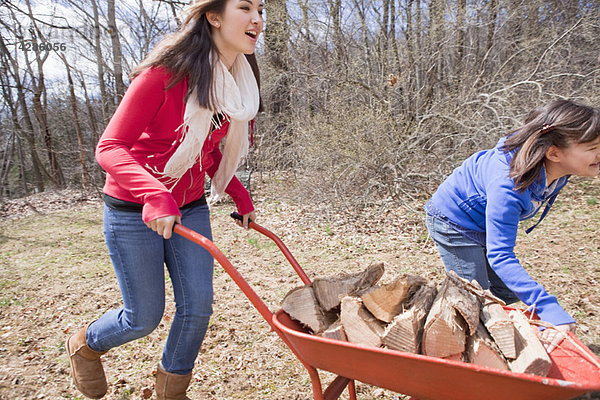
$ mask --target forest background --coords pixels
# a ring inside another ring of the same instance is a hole
[[[296,182],[299,190],[293,194],[348,209],[364,206],[377,199],[396,201],[426,197],[457,164],[474,151],[493,146],[499,138],[517,127],[531,109],[554,98],[568,98],[598,105],[600,64],[600,1],[534,0],[272,0],[266,2],[266,28],[257,52],[262,74],[262,95],[266,110],[258,118],[252,151],[244,167],[256,173],[276,173]],[[2,92],[0,108],[0,199],[13,198],[50,189],[75,188],[98,191],[103,183],[103,173],[93,159],[94,146],[126,89],[130,71],[163,35],[177,29],[185,2],[175,1],[57,0],[53,1],[3,0],[0,6],[0,81]]]

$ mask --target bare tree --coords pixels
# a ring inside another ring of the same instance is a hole
[[[112,44],[113,68],[113,74],[115,82],[116,100],[115,104],[119,103],[125,92],[125,85],[123,81],[123,58],[122,54],[118,28],[116,20],[115,0],[107,0],[107,4],[108,32],[109,32]]]
[[[45,82],[44,68],[43,67],[50,53],[49,51],[43,51],[42,44],[47,42],[45,36],[37,25],[37,21],[33,14],[30,0],[26,0],[27,10],[33,29],[30,29],[32,45],[37,71],[34,72],[31,68],[31,64],[27,61],[27,67],[33,88],[33,93],[32,100],[35,116],[42,132],[50,168],[50,178],[57,187],[62,188],[64,185],[64,177],[58,160],[58,156],[54,144],[54,139],[48,121],[47,94]],[[26,61],[29,53],[25,52]],[[24,40],[22,33],[21,36]]]
[[[346,74],[347,61],[346,54],[344,47],[344,41],[341,23],[341,0],[328,0],[329,11],[333,32],[333,40],[332,40],[335,50],[334,54],[335,66],[343,76]]]
[[[286,3],[284,0],[277,0],[269,3],[269,23],[265,32],[265,44],[267,57],[266,60],[269,64],[277,78],[277,84],[272,88],[267,102],[269,109],[272,113],[277,115],[289,111],[290,103],[289,70],[290,61],[288,50],[289,37],[288,18]]]
[[[465,37],[467,28],[466,19],[466,0],[457,0],[457,13],[456,28],[458,36],[457,39],[457,60],[459,65],[463,58],[465,50]]]
[[[71,107],[74,127],[75,129],[78,146],[80,167],[81,167],[81,182],[82,188],[87,189],[89,186],[89,173],[87,164],[87,160],[84,141],[77,103],[77,98],[75,94],[74,82],[72,78],[71,67],[65,55],[61,53],[60,57],[64,64],[66,73],[70,97],[69,99]]]
[[[600,35],[600,9],[598,2],[499,0],[304,0],[268,0],[263,45],[256,48],[262,74],[261,91],[265,108],[254,136],[258,144],[253,161],[255,169],[281,169],[295,173],[306,197],[329,198],[336,202],[348,200],[348,207],[375,197],[417,197],[434,187],[464,156],[494,142],[515,127],[525,111],[554,97],[571,97],[591,103],[598,102],[597,84],[600,74],[597,39]],[[63,6],[77,18],[66,18],[52,10],[39,16],[22,1],[0,9],[2,88],[3,104],[0,108],[0,179],[10,176],[7,193],[24,192],[14,177],[19,163],[20,175],[38,190],[57,176],[52,163],[60,162],[66,182],[79,181],[85,159],[90,176],[102,176],[98,167],[89,162],[95,142],[124,91],[127,71],[144,57],[156,40],[180,23],[180,12],[187,2],[180,0],[139,1],[134,2],[54,0],[55,7]],[[49,40],[57,29],[74,35],[65,56],[67,108],[46,77],[46,57],[56,57],[58,53],[11,52],[16,41]],[[34,36],[23,36],[23,21],[33,28]],[[75,151],[66,145],[77,135],[80,144]]]
[[[96,0],[90,0],[92,8],[93,16],[94,45],[93,47],[96,60],[98,83],[101,96],[102,112],[102,120],[104,123],[108,123],[109,116],[111,109],[109,106],[109,97],[107,92],[104,74],[104,60],[101,43],[101,27],[99,17],[98,6]]]
[[[13,126],[14,129],[25,137],[28,143],[32,166],[32,171],[34,179],[34,185],[38,191],[43,191],[45,186],[42,174],[43,170],[43,166],[37,150],[34,125],[31,119],[29,110],[26,98],[24,85],[20,73],[20,67],[17,58],[12,56],[2,36],[0,34],[0,48],[2,51],[2,71],[1,80],[3,92],[3,99],[10,109]],[[13,29],[3,22],[2,25],[6,30]],[[16,93],[17,101],[13,103],[13,89]],[[18,110],[19,106],[22,109],[20,114]],[[14,37],[17,37],[16,33],[13,31]],[[20,121],[25,125],[23,126]]]

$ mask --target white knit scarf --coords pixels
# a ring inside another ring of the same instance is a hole
[[[248,122],[254,118],[259,108],[259,93],[258,86],[250,65],[244,55],[240,53],[233,64],[230,72],[222,62],[218,60],[213,70],[212,93],[216,102],[214,111],[199,106],[195,90],[189,95],[186,105],[183,123],[181,127],[182,132],[181,143],[166,164],[163,174],[177,180],[190,168],[197,162],[201,161],[203,145],[211,129],[214,114],[222,113],[230,122],[223,151],[223,157],[217,170],[211,181],[211,195],[209,201],[214,202],[220,199],[238,167],[242,158],[246,156],[249,148],[248,137]]]

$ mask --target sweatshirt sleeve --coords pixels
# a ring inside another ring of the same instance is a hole
[[[248,191],[247,190],[235,175],[234,175],[225,190],[225,191],[233,200],[236,205],[237,210],[239,214],[244,215],[254,210],[253,204]],[[207,155],[211,158],[212,162],[210,166],[206,170],[206,172],[211,179],[216,172],[223,156],[217,146]]]
[[[507,287],[511,290],[528,306],[535,307],[535,311],[540,318],[555,325],[568,324],[576,321],[560,306],[555,296],[549,294],[542,285],[535,281],[521,265],[514,252],[521,209],[519,194],[511,188],[508,182],[499,183],[498,178],[488,192],[486,212],[486,239],[487,255],[490,265]]]
[[[154,68],[149,68],[133,79],[118,107],[107,126],[100,139],[96,149],[96,159],[101,167],[112,176],[119,186],[128,191],[143,204],[142,219],[146,222],[169,215],[181,215],[176,203],[168,189],[136,160],[130,151],[141,135],[160,109],[165,99],[165,89],[169,74],[164,69]]]

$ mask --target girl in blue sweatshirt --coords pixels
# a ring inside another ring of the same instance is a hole
[[[542,213],[537,223],[526,231],[531,231],[545,217],[556,197],[571,175],[594,177],[600,172],[600,112],[594,108],[566,100],[557,100],[535,110],[530,114],[521,128],[500,140],[494,148],[475,153],[463,162],[440,186],[425,206],[427,227],[431,238],[435,241],[447,271],[452,270],[465,279],[478,281],[484,289],[489,289],[508,304],[521,300],[543,320],[555,325],[557,329],[547,329],[540,333],[549,353],[564,337],[565,332],[575,329],[575,321],[559,304],[555,296],[551,295],[524,270],[514,252],[519,221],[531,218],[543,207]]]

